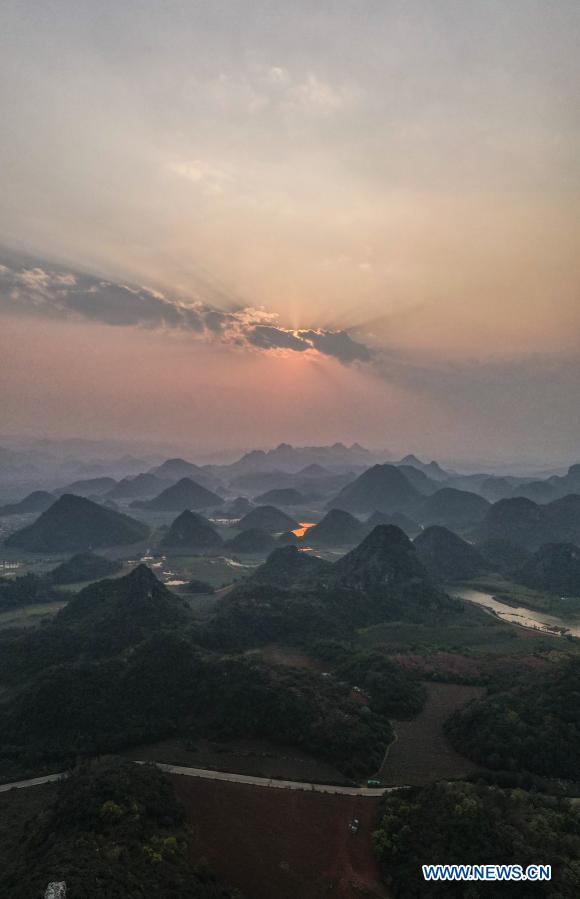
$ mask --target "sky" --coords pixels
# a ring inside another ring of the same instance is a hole
[[[444,458],[510,458],[561,463],[577,461],[579,440],[580,338],[580,5],[574,0],[279,0],[123,0],[4,1],[0,15],[0,416],[2,433],[179,440],[197,449],[345,441]]]

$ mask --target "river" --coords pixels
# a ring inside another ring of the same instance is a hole
[[[550,633],[561,635],[561,631],[580,638],[580,625],[577,620],[568,620],[542,612],[523,607],[515,607],[502,602],[491,594],[472,589],[463,588],[450,591],[454,596],[494,611],[499,618],[510,623]]]

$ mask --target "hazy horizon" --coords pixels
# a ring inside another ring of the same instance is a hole
[[[299,449],[325,447],[340,444],[348,448],[356,443],[372,453],[378,463],[395,463],[412,454],[425,464],[434,461],[448,469],[463,472],[485,472],[539,477],[558,472],[565,473],[571,465],[578,464],[578,456],[573,454],[556,461],[549,462],[544,458],[531,455],[509,456],[480,456],[476,454],[434,456],[427,447],[363,444],[359,441],[348,442],[339,439],[320,444],[297,440],[283,440],[278,443],[241,445],[225,448],[219,445],[207,446],[185,441],[161,441],[115,436],[109,438],[93,439],[71,434],[53,436],[46,434],[28,434],[0,432],[0,447],[25,453],[45,450],[57,458],[66,451],[70,458],[100,460],[104,464],[125,454],[159,461],[169,458],[180,458],[199,464],[227,465],[256,450],[268,453],[283,444]]]
[[[317,4],[235,0],[228,2],[111,3],[8,0],[0,14],[3,139],[0,149],[0,433],[123,439],[189,447],[198,454],[295,444],[354,443],[437,459],[563,466],[578,460],[580,371],[580,56],[580,6],[574,2],[422,0],[324,0]]]

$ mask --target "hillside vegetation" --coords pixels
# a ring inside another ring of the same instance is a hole
[[[576,899],[578,892],[580,845],[580,813],[565,800],[517,790],[504,790],[484,785],[439,783],[431,786],[389,794],[384,800],[379,828],[374,835],[375,846],[385,879],[394,896],[403,899],[450,896],[473,899],[501,896],[529,899],[531,895],[564,899]],[[525,867],[530,864],[551,864],[553,881],[541,883],[509,882],[425,883],[421,871],[421,864],[519,864]]]
[[[452,743],[457,750],[477,762],[490,768],[512,771],[528,771],[542,776],[577,780],[580,776],[580,659],[573,657],[553,666],[552,670],[535,674],[512,686],[492,685],[489,696],[455,713],[448,722],[447,731]]]
[[[52,881],[66,881],[68,895],[80,899],[140,899],[146,896],[188,899],[240,899],[240,894],[221,886],[204,863],[193,864],[189,857],[185,811],[176,798],[170,782],[157,768],[112,760],[80,767],[60,785],[55,799],[41,814],[25,823],[20,832],[11,834],[10,842],[0,842],[0,862],[3,894],[14,899],[30,899],[43,896],[46,885]]]
[[[143,564],[125,577],[102,581],[83,589],[45,628],[4,638],[0,658],[0,680],[10,691],[0,708],[0,769],[12,774],[20,763],[26,768],[65,764],[79,755],[95,755],[175,735],[194,739],[197,735],[259,738],[297,746],[333,764],[349,777],[367,776],[377,769],[393,732],[385,715],[388,704],[404,709],[421,703],[409,676],[395,666],[376,673],[385,692],[381,700],[370,682],[371,708],[363,707],[351,696],[351,681],[337,677],[325,679],[316,673],[264,665],[248,657],[211,652],[207,631],[194,622],[186,602],[167,590]],[[235,618],[230,623],[239,642],[243,632]]]

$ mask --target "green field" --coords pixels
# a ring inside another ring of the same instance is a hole
[[[38,604],[23,606],[0,613],[0,630],[11,628],[29,628],[38,626],[43,620],[47,620],[54,616],[58,611],[66,605],[66,601],[57,601],[50,603]]]
[[[571,644],[561,638],[545,634],[534,634],[509,623],[505,623],[484,611],[466,604],[464,611],[447,615],[438,622],[421,624],[397,621],[383,623],[358,631],[358,646],[367,649],[380,644],[392,652],[412,652],[439,651],[522,654],[553,650],[562,651],[570,650],[578,641]]]
[[[205,556],[168,554],[163,564],[163,570],[174,572],[176,579],[185,580],[197,579],[208,582],[213,587],[217,589],[243,579],[254,570],[254,567],[263,561],[263,557],[243,556],[244,561],[238,566],[235,560],[227,556],[219,556],[215,557]],[[153,568],[154,573],[158,570]]]

